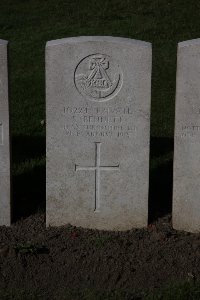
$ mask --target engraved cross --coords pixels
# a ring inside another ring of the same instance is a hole
[[[101,171],[114,171],[119,170],[119,164],[115,166],[101,166],[101,160],[100,162],[101,152],[101,144],[100,142],[96,142],[95,145],[96,149],[95,150],[95,166],[88,166],[82,167],[78,165],[75,165],[75,171],[83,171],[81,170],[88,171],[95,171],[95,207],[94,211],[96,212],[99,212],[100,208],[100,175]]]

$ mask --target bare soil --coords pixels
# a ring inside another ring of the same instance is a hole
[[[24,290],[37,291],[42,299],[70,299],[64,297],[67,290],[92,289],[105,291],[112,290],[134,291],[138,292],[146,290],[152,291],[170,282],[191,279],[200,280],[200,235],[174,231],[172,228],[170,215],[163,217],[153,224],[144,229],[136,229],[123,232],[113,232],[90,230],[74,227],[69,225],[57,228],[45,228],[45,214],[39,213],[17,222],[9,228],[0,227],[0,291],[17,290]]]

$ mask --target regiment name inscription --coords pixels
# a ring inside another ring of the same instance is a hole
[[[124,107],[118,107],[114,108],[108,107],[104,108],[96,107],[88,107],[64,107],[63,113],[67,115],[67,122],[63,125],[65,132],[66,136],[76,136],[93,137],[126,138],[130,138],[131,135],[136,134],[137,128],[127,120],[127,116],[133,115],[133,111],[130,106]]]

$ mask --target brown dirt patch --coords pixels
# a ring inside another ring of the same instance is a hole
[[[40,293],[42,299],[65,299],[61,296],[69,289],[84,289],[138,291],[147,289],[152,290],[170,282],[191,279],[200,280],[200,235],[180,232],[172,230],[170,216],[161,218],[146,229],[134,230],[123,232],[109,232],[77,228],[69,225],[57,228],[45,228],[45,219],[44,214],[36,214],[16,223],[9,228],[0,227],[0,291],[17,289],[36,290]]]

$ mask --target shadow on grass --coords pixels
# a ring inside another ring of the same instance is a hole
[[[12,176],[12,197],[13,201],[12,206],[12,221],[14,222],[23,217],[27,217],[39,211],[45,211],[45,184],[46,180],[45,167],[45,163],[41,163],[42,159],[45,155],[45,137],[25,137],[14,137],[12,140],[12,157],[14,169]]]
[[[12,141],[12,152],[13,164],[17,167],[12,176],[13,212],[12,210],[13,222],[14,222],[23,217],[27,217],[39,211],[45,212],[45,188],[46,181],[45,162],[38,164],[38,160],[45,157],[45,137],[14,137]],[[151,137],[151,163],[149,187],[149,224],[160,217],[172,212],[172,194],[173,172],[172,154],[173,152],[173,139],[169,138],[159,138]],[[28,167],[26,166],[26,162],[29,162]]]
[[[12,139],[12,157],[13,163],[18,164],[28,159],[34,159],[45,155],[45,137],[41,136],[14,136]]]
[[[172,212],[172,196],[173,174],[173,152],[174,144],[172,138],[167,138],[163,137],[157,138],[153,137],[151,140],[151,145],[150,149],[151,155],[151,163],[149,183],[149,223],[155,221],[156,219]]]

